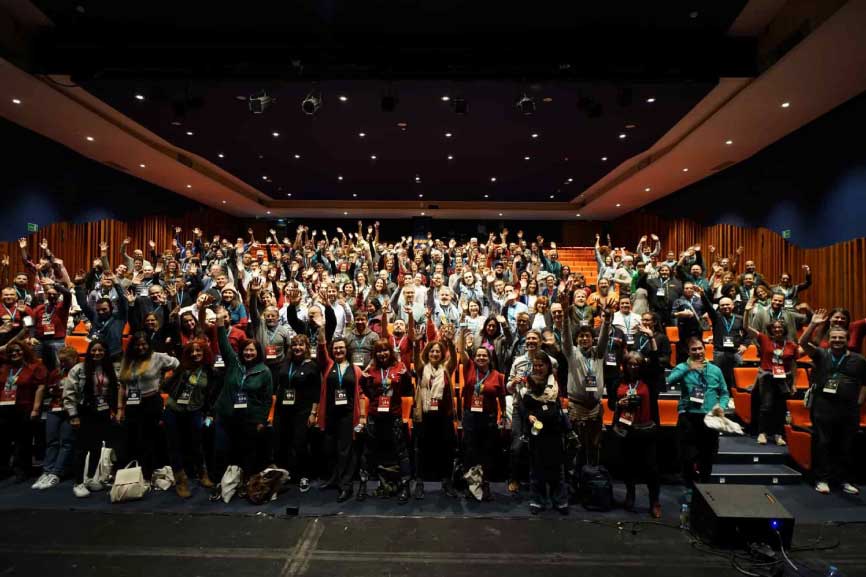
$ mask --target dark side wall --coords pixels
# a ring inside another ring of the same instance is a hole
[[[790,242],[805,248],[816,248],[866,236],[866,148],[862,134],[866,126],[866,92],[842,105],[770,146],[749,159],[647,206],[640,210],[672,218],[687,217],[703,225],[732,224],[744,227],[762,227],[779,232],[790,230]]]

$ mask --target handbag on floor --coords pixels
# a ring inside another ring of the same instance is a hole
[[[275,499],[279,490],[288,479],[289,475],[287,470],[275,468],[268,468],[259,473],[250,477],[246,484],[247,496],[251,503],[259,505]]]
[[[107,447],[105,441],[103,441],[98,464],[95,472],[94,479],[106,485],[112,485],[113,471],[116,458],[114,449]]]
[[[164,466],[153,471],[151,479],[151,484],[154,489],[164,491],[169,489],[176,484],[173,469],[169,466]]]
[[[145,481],[142,470],[137,461],[132,461],[124,468],[117,471],[114,482],[110,492],[110,498],[112,503],[116,503],[141,499],[148,492],[150,488],[149,484]]]
[[[239,466],[233,465],[229,465],[226,469],[218,486],[219,494],[224,503],[228,504],[236,493],[243,481],[243,471]]]

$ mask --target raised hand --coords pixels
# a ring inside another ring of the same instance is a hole
[[[121,242],[121,243],[124,247],[127,245],[131,244],[131,238],[129,237],[125,237]]]
[[[203,234],[202,230],[200,228],[196,227],[193,229],[193,233],[197,238],[202,236]]]
[[[3,267],[8,267],[10,263],[10,257],[7,255],[2,255],[2,257],[0,257],[0,265],[5,266]]]
[[[103,241],[101,243],[100,241],[99,247],[101,252],[107,252],[109,248],[109,246],[107,242]]]
[[[153,240],[149,240],[148,243],[148,245],[150,248],[155,250],[156,246],[156,242]]]
[[[814,312],[811,320],[812,324],[818,325],[826,322],[830,318],[826,309],[821,308]]]
[[[175,227],[174,230],[176,234],[180,234],[182,232],[182,228],[178,226],[179,227]]]
[[[43,251],[47,251],[48,249],[48,240],[43,238],[40,244],[40,247]]]

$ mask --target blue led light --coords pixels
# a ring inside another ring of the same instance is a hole
[[[776,520],[770,520],[770,525],[772,529],[777,530],[779,529],[781,525],[780,521]]]

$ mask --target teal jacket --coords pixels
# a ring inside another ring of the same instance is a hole
[[[218,327],[218,340],[220,352],[225,362],[224,384],[215,404],[215,412],[218,416],[229,417],[243,413],[247,423],[266,424],[272,403],[273,389],[272,376],[270,371],[264,363],[260,362],[248,369],[244,366],[230,344],[225,327]],[[234,409],[236,394],[241,388],[247,394],[247,409]]]
[[[729,394],[723,374],[717,366],[707,361],[703,371],[691,370],[686,362],[676,365],[667,378],[668,385],[678,384],[682,393],[678,403],[678,413],[698,413],[705,414],[710,412],[717,404],[723,409],[728,408]],[[690,400],[693,391],[701,387],[705,388],[704,400],[702,406]]]

